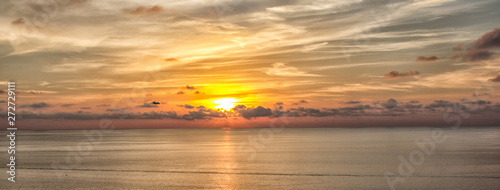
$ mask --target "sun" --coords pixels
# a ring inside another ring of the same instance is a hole
[[[215,107],[215,108],[220,109],[227,111],[235,107],[237,101],[239,100],[232,98],[221,98],[223,99],[218,99],[213,102],[218,105],[216,106]]]

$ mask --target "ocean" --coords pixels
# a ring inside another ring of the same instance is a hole
[[[6,166],[9,158],[5,148],[0,155],[4,179],[0,180],[2,189],[273,189],[454,189],[500,189],[500,127],[463,127],[456,130],[419,127],[417,128],[285,128],[277,130],[267,128],[243,129],[159,129],[101,130],[60,130],[38,131],[17,131],[16,143],[16,183],[7,182],[8,175]],[[7,147],[9,142],[3,137],[0,147]]]

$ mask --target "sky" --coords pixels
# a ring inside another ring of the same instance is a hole
[[[462,0],[321,0],[315,1],[293,0],[251,0],[219,1],[215,0],[149,1],[129,0],[119,1],[57,0],[44,2],[25,0],[0,2],[0,93],[6,97],[6,81],[16,81],[18,116],[25,119],[53,120],[58,119],[76,120],[121,119],[173,119],[177,126],[233,120],[250,127],[257,121],[282,117],[287,117],[306,122],[308,126],[359,125],[414,125],[414,117],[434,118],[435,123],[419,123],[419,125],[443,125],[443,114],[466,112],[472,119],[469,125],[497,125],[500,112],[500,55],[500,2],[495,0],[466,1]],[[0,112],[6,112],[6,101],[0,101]]]

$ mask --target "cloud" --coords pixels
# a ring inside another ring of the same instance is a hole
[[[301,71],[300,72],[297,68],[290,66],[288,66],[284,63],[274,63],[272,68],[268,68],[267,71],[265,71],[266,74],[274,76],[318,76],[320,75],[311,74]]]
[[[200,108],[196,111],[190,111],[189,114],[185,114],[181,116],[182,119],[191,120],[192,120],[199,119],[197,120],[204,119],[209,119],[216,118],[227,117],[227,115],[223,112],[221,112],[217,110],[208,109],[204,108]]]
[[[441,108],[450,107],[454,105],[455,104],[449,101],[443,100],[435,100],[434,102],[426,106],[425,108],[430,109],[437,108]]]
[[[193,90],[197,88],[194,86],[187,85],[184,87],[181,88],[184,89]]]
[[[487,80],[490,82],[500,82],[500,75],[495,76],[497,77]]]
[[[175,58],[171,57],[173,58],[165,58],[164,61],[167,62],[176,62],[180,61],[176,58]]]
[[[435,61],[440,59],[442,59],[436,56],[428,56],[430,57],[422,56],[418,56],[416,59],[416,61],[424,62],[428,62]]]
[[[201,94],[201,92],[200,91],[196,91],[192,94]]]
[[[456,45],[453,49],[455,51],[462,51],[464,44],[465,43],[460,43]]]
[[[79,109],[91,109],[91,107],[82,107]]]
[[[111,108],[106,110],[106,111],[111,112],[119,112],[129,110],[129,108],[125,107],[121,107],[123,108]]]
[[[358,104],[362,102],[359,101],[347,101],[349,102],[344,102],[344,104]]]
[[[76,104],[62,104],[61,107],[70,107]]]
[[[390,78],[397,78],[404,77],[415,76],[419,76],[420,74],[420,72],[416,71],[400,72],[396,71],[392,71],[384,75],[385,77]]]
[[[4,90],[0,90],[0,94],[3,94],[5,91]]]
[[[179,95],[184,95],[186,93],[184,91],[180,91],[175,94]]]
[[[500,28],[496,28],[491,31],[486,33],[482,36],[472,43],[472,48],[477,49],[485,49],[496,48],[500,47]]]
[[[156,108],[159,106],[157,104],[147,103],[142,103],[144,104],[136,107],[145,108]]]
[[[269,108],[265,108],[261,106],[255,107],[257,108],[251,107],[253,108],[247,108],[246,106],[242,105],[237,105],[236,107],[235,105],[234,111],[238,113],[243,117],[247,119],[249,119],[257,117],[261,117],[272,116],[273,114],[272,110]]]
[[[163,12],[164,10],[162,6],[154,5],[156,6],[150,7],[142,6],[138,7],[134,10],[129,12],[131,14],[137,15],[146,14],[154,14]]]
[[[43,108],[50,107],[50,105],[44,102],[39,102],[41,103],[35,103],[28,105],[24,105],[21,107],[25,107],[38,108]]]
[[[490,60],[495,54],[494,52],[490,51],[491,49],[498,48],[500,47],[500,28],[496,28],[491,31],[484,34],[479,38],[473,42],[472,43],[468,49],[464,52],[457,53],[449,58],[454,59],[461,58],[468,61],[475,61]],[[458,49],[459,48],[454,48],[454,50]],[[461,45],[460,48],[461,50]]]
[[[30,94],[36,94],[34,95],[43,94],[45,93],[41,91],[29,91]]]
[[[392,99],[392,98],[387,101],[388,102],[381,103],[382,106],[388,109],[392,109],[398,106],[398,101],[394,99]]]
[[[188,109],[192,109],[196,107],[188,104],[184,104],[186,105],[179,105],[177,106],[181,107]],[[199,106],[198,109],[203,109],[206,107],[202,106]]]
[[[451,59],[454,59],[461,58],[468,61],[476,61],[487,60],[491,59],[494,54],[494,53],[487,50],[468,50],[468,51],[460,53],[458,53],[452,56]]]
[[[306,100],[299,100],[298,102],[294,103],[291,104],[293,105],[298,105],[308,103],[310,103]]]
[[[0,103],[7,103],[7,101],[1,100],[0,99]]]
[[[25,24],[25,20],[22,18],[18,18],[20,19],[17,19],[11,22],[12,25],[21,25]]]
[[[105,104],[99,104],[101,105],[97,105],[97,107],[109,107],[111,105]]]

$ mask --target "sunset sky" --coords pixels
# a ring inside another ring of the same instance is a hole
[[[283,116],[315,118],[336,117],[338,121],[347,116],[385,117],[384,121],[419,114],[442,119],[443,110],[454,105],[460,107],[477,106],[469,113],[492,119],[500,116],[500,10],[500,0],[467,1],[463,0],[364,1],[360,0],[277,1],[253,0],[219,1],[214,0],[150,1],[105,1],[61,0],[46,4],[23,0],[2,2],[0,9],[0,91],[6,97],[6,81],[13,80],[17,81],[18,111],[28,119],[100,119],[124,112],[131,113],[131,119],[177,119],[181,122],[197,122],[215,119],[238,119],[242,122]],[[1,100],[0,112],[6,112],[6,102]],[[147,117],[142,113],[157,113]]]

